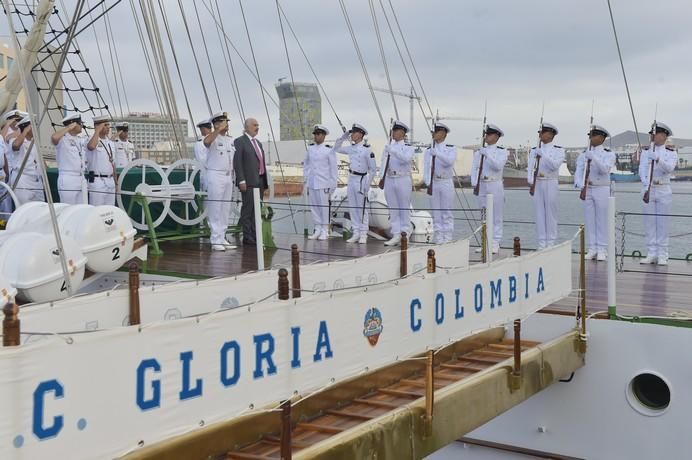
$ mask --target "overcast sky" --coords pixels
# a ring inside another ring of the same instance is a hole
[[[542,0],[511,1],[507,0],[392,0],[431,104],[443,116],[481,117],[487,99],[489,121],[505,129],[507,145],[534,143],[543,101],[545,105],[545,119],[559,126],[558,144],[583,145],[592,103],[595,99],[595,121],[615,134],[633,127],[605,0],[554,1]],[[658,103],[658,120],[668,123],[678,137],[691,137],[692,84],[692,3],[688,0],[611,0],[640,132],[650,125]],[[385,136],[337,0],[284,0],[280,1],[341,119],[348,124],[357,121],[369,128],[372,138]],[[213,109],[231,113],[233,135],[241,134],[241,123],[214,23],[203,1],[183,0]],[[117,5],[109,16],[114,28],[130,110],[134,111],[158,111],[128,0]],[[273,83],[289,74],[274,0],[243,1],[262,81],[276,99]],[[195,121],[209,115],[177,0],[162,0],[165,6]],[[374,86],[387,87],[367,0],[345,0]],[[246,114],[259,118],[265,140],[269,127],[258,86],[236,54],[232,54]],[[248,62],[252,62],[237,0],[219,0],[226,32]],[[77,38],[94,78],[107,97],[106,77],[116,98],[109,58],[106,53],[107,78],[101,66],[91,29]],[[379,7],[379,0],[375,0],[394,89],[406,92],[410,86]],[[450,120],[450,142],[462,145],[477,142],[482,123]],[[295,81],[314,82],[313,78],[291,35],[286,31]],[[224,107],[218,105],[194,12],[195,4],[200,14]],[[189,118],[179,81],[169,52],[168,59],[181,117]],[[336,119],[323,96],[323,121],[335,134],[338,130]],[[386,119],[395,115],[391,100],[387,94],[376,93]],[[426,138],[421,110],[416,106],[414,123],[419,139]],[[409,122],[408,99],[396,98],[401,118]],[[274,129],[278,138],[278,109],[268,100]],[[108,49],[102,20],[97,23],[102,51]],[[65,9],[71,16],[75,1],[68,0]],[[2,23],[2,33],[7,33],[7,24]]]

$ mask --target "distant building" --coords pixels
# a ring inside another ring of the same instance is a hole
[[[294,85],[289,82],[281,82],[275,85],[279,99],[280,113],[280,141],[309,139],[314,125],[321,123],[321,97],[317,85],[310,83],[295,83]]]
[[[129,125],[129,138],[137,150],[150,149],[157,143],[165,142],[174,143],[177,141],[184,143],[188,133],[188,121],[184,119],[179,119],[174,122],[175,132],[169,117],[156,113],[142,113],[136,112],[131,113],[124,117],[117,117],[113,119],[112,126],[119,122],[127,122]]]

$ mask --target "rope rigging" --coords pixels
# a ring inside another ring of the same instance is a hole
[[[112,53],[115,57],[114,64],[117,71],[116,75],[114,71],[114,78],[117,76],[115,80],[116,90],[119,82],[122,87],[122,93],[128,113],[131,112],[124,79],[122,73],[122,67],[121,67],[119,54],[116,47],[110,17],[109,15],[104,15],[105,21],[106,34],[108,38],[109,48],[112,46]],[[102,5],[105,10],[105,4],[102,4]]]
[[[182,0],[178,0],[178,4],[188,40],[191,50],[197,71],[209,114],[211,114],[212,110],[210,100],[207,92],[206,87],[197,56],[194,44],[193,43],[190,32],[182,2]]]
[[[232,77],[233,85],[232,83],[232,88],[237,107],[240,113],[241,120],[245,120],[245,113],[241,94],[238,83],[233,59],[227,45],[224,47],[224,43],[227,38],[225,27],[218,3],[218,0],[215,0],[214,6],[215,6],[219,20],[217,24],[215,20],[217,29],[217,33],[224,58],[226,62],[227,69],[230,69],[229,73]],[[208,9],[213,19],[215,19],[210,7]]]
[[[382,62],[386,77],[390,96],[392,101],[396,119],[399,120],[400,118],[397,106],[388,65],[387,62],[382,39],[377,18],[377,14],[374,5],[373,0],[368,0],[374,28]]]
[[[198,8],[195,6],[193,9],[195,13],[202,41],[203,46],[209,67],[218,103],[218,108],[221,110],[222,104],[214,70],[210,58],[209,51],[204,32],[202,27],[201,20],[199,14]]]

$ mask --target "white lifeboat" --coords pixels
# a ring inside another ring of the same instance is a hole
[[[21,205],[13,212],[9,218],[6,226],[6,230],[12,232],[17,232],[29,229],[35,230],[35,226],[42,228],[50,223],[49,205],[45,202],[32,201]],[[54,208],[57,216],[64,210],[70,207],[70,205],[61,203],[55,203]]]

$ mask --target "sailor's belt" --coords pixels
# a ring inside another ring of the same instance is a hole
[[[387,176],[390,177],[406,177],[410,176],[410,171],[400,171],[391,170],[387,171]]]
[[[502,178],[498,176],[482,176],[481,179],[484,182],[493,182],[502,180]]]
[[[224,174],[225,175],[230,176],[231,172],[230,170],[223,170],[207,168],[207,171],[210,171]]]
[[[610,181],[608,180],[589,180],[588,183],[591,186],[608,186],[610,185]]]
[[[365,176],[369,173],[365,172],[360,172],[354,171],[350,169],[349,168],[349,173],[353,175],[360,176]]]
[[[434,180],[443,180],[452,179],[452,176],[448,174],[435,174],[434,176]]]
[[[537,177],[538,180],[549,180],[558,179],[558,176],[556,175],[547,175],[544,173],[539,173]]]
[[[670,179],[662,179],[658,180],[654,180],[652,184],[652,185],[656,186],[665,185],[670,185]]]
[[[113,177],[112,174],[98,174],[90,172],[90,175],[93,175],[94,178],[111,178]]]
[[[78,176],[76,177],[83,176],[84,176],[84,173],[79,171],[71,171],[59,170],[59,175],[74,176]]]

